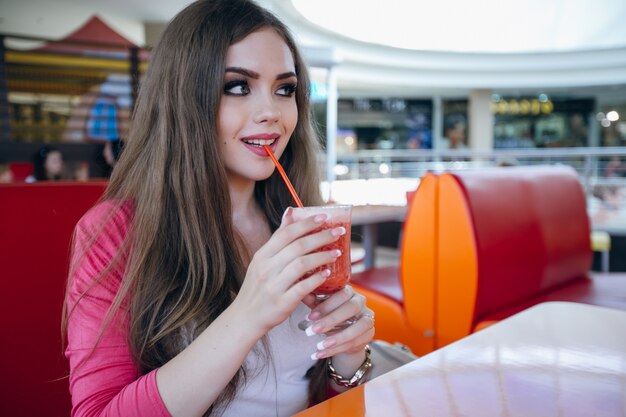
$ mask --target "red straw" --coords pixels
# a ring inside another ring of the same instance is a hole
[[[272,160],[278,170],[290,192],[294,200],[298,207],[302,208],[303,206],[294,188],[286,174],[283,168],[279,162],[275,157],[269,146],[263,145],[265,150]]]

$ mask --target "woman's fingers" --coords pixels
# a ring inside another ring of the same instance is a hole
[[[284,320],[284,316],[288,314],[305,298],[327,279],[331,272],[324,265],[330,265],[343,255],[335,243],[346,231],[345,227],[333,227],[325,224],[328,216],[322,215],[313,216],[302,220],[294,221],[292,211],[288,209],[283,216],[280,226],[264,246],[255,253],[249,265],[248,270],[238,297],[243,300],[240,304],[253,311],[262,311],[269,314],[256,314],[257,318],[263,328],[275,324],[278,319]]]
[[[310,294],[327,279],[330,275],[330,269],[322,269],[324,270],[315,273],[310,276],[299,281],[290,287],[286,292],[286,294],[289,298],[298,303],[304,298]]]
[[[311,325],[307,330],[307,334],[326,334],[326,338],[318,344],[317,351],[312,357],[317,359],[330,357],[340,353],[355,353],[360,352],[365,344],[373,339],[375,325],[374,312],[366,306],[366,300],[364,296],[355,292],[349,285],[342,290],[336,293],[315,307],[309,315],[308,319],[313,321]]]
[[[311,294],[307,294],[302,300],[302,304],[303,303],[312,310],[315,308],[315,307],[319,302],[317,298],[314,294],[310,293]]]
[[[349,285],[344,288],[330,297],[315,307],[309,315],[309,320],[313,321],[310,332],[317,334],[328,333],[337,327],[341,327],[345,326],[346,321],[353,321],[355,317],[359,317],[365,310],[366,300],[364,296],[355,292]]]
[[[276,276],[275,283],[280,289],[286,291],[305,276],[313,271],[319,272],[320,268],[325,274],[325,280],[330,275],[330,271],[322,266],[336,262],[341,253],[336,250],[330,250],[311,253],[307,255],[297,257],[287,264]],[[322,283],[321,281],[318,286]],[[312,289],[317,288],[317,286]]]
[[[278,227],[280,228],[284,227],[290,224],[294,223],[293,213],[293,209],[292,207],[288,207],[285,211],[283,215],[281,221],[281,225]]]
[[[310,233],[296,239],[276,253],[274,256],[278,261],[288,262],[300,256],[313,252],[333,243],[340,239],[346,233],[346,229],[340,226],[338,227],[323,229],[314,233]]]
[[[268,256],[266,251],[260,250],[254,255],[251,265],[262,265],[265,273],[271,275],[273,280],[281,281],[281,287],[285,289],[309,272],[336,261],[340,256],[345,255],[337,248],[326,248],[329,250],[319,250],[338,240],[347,231],[342,227],[332,228],[301,237],[293,241],[273,256]]]
[[[337,292],[332,294],[328,299],[324,300],[324,302],[316,305],[310,315],[311,319],[315,320],[320,317],[328,315],[342,305],[349,301],[356,293],[350,285],[346,285],[344,288]],[[363,296],[363,304],[365,300]]]
[[[295,240],[312,232],[317,228],[322,227],[328,216],[324,214],[313,216],[300,221],[294,221],[289,208],[283,216],[281,225],[274,233],[270,239],[258,252],[263,252],[265,257],[269,257],[273,256]]]
[[[315,358],[320,359],[334,356],[340,353],[351,353],[361,351],[364,345],[368,343],[373,339],[375,331],[374,315],[368,308],[366,312],[361,315],[356,322],[343,330],[328,336],[322,341],[318,343]]]

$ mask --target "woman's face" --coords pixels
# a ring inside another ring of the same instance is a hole
[[[264,28],[249,35],[240,41],[230,46],[227,52],[222,96],[219,110],[218,127],[219,147],[230,181],[257,181],[266,179],[273,173],[274,165],[261,145],[268,144],[278,159],[286,147],[297,122],[298,116],[295,94],[297,79],[293,57],[289,48],[282,38],[272,28]]]
[[[48,153],[48,154],[44,163],[44,167],[48,178],[53,178],[61,176],[63,168],[63,162],[62,155],[60,151],[52,151]]]

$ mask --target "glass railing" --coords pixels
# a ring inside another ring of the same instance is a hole
[[[427,171],[441,172],[449,170],[459,170],[476,169],[491,166],[555,164],[567,165],[573,167],[579,175],[585,190],[592,191],[594,186],[626,185],[626,147],[586,147],[582,148],[511,149],[501,150],[449,150],[445,151],[400,149],[396,150],[363,150],[347,154],[338,155],[335,170],[336,179],[407,178],[421,178]],[[324,154],[319,160],[324,167],[326,163]]]
[[[595,228],[602,224],[608,229],[626,233],[626,147],[589,147],[585,148],[514,149],[498,150],[452,150],[444,151],[422,150],[363,150],[348,154],[338,155],[335,170],[336,179],[330,184],[323,185],[326,194],[335,200],[353,200],[357,203],[384,204],[402,204],[406,192],[417,187],[420,178],[428,172],[441,172],[455,170],[466,170],[497,166],[540,165],[566,165],[574,168],[586,193],[588,210]],[[320,159],[321,166],[326,167],[326,159],[323,154]]]

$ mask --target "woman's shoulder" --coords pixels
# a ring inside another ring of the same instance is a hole
[[[127,200],[123,201],[119,200],[106,200],[96,204],[85,213],[79,221],[80,226],[92,228],[92,227],[99,226],[114,224],[127,225],[131,222],[133,211],[133,204]]]
[[[132,220],[134,209],[132,202],[128,201],[114,200],[106,200],[98,203],[84,214],[77,224],[76,228],[77,234],[92,237],[99,235],[103,235],[111,237],[116,235],[119,239],[123,239],[127,233]]]
[[[106,290],[112,297],[119,287],[125,266],[126,259],[125,253],[120,251],[124,246],[132,219],[133,205],[127,202],[111,200],[98,203],[87,212],[78,222],[75,229],[73,252],[71,270],[74,277],[72,287],[74,293],[81,294],[93,286],[93,282],[98,281],[103,271],[110,267],[109,279],[102,281],[99,287],[98,291]]]

